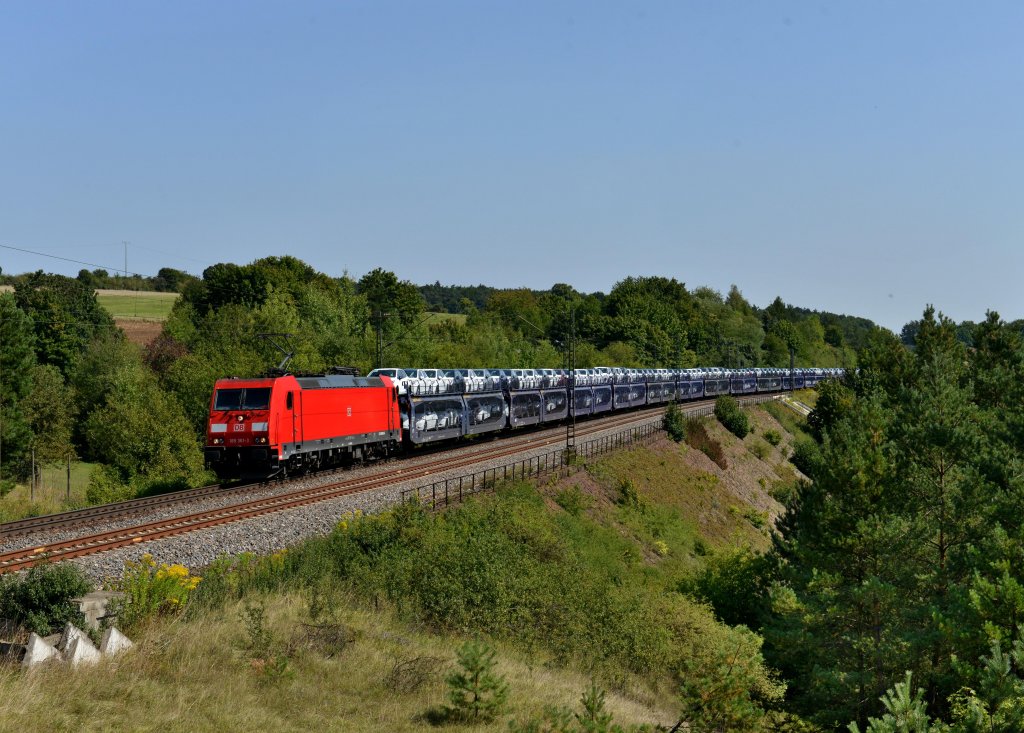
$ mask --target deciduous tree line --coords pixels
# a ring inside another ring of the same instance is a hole
[[[673,278],[625,278],[608,293],[583,294],[562,283],[546,292],[468,288],[463,293],[486,300],[482,308],[464,298],[464,316],[428,312],[421,288],[379,268],[360,278],[330,277],[291,256],[263,258],[247,265],[224,263],[208,267],[199,279],[166,267],[147,287],[182,291],[160,336],[143,350],[126,341],[108,314],[98,306],[93,287],[112,284],[106,273],[82,271],[76,279],[41,272],[11,277],[15,293],[2,295],[0,408],[3,412],[0,476],[6,486],[27,475],[31,450],[42,463],[75,457],[103,464],[93,477],[90,498],[99,501],[204,481],[200,445],[212,385],[219,376],[256,376],[282,360],[281,348],[293,353],[289,369],[312,372],[334,365],[353,365],[365,372],[379,359],[391,366],[564,366],[569,342],[575,343],[577,366],[788,365],[792,348],[798,364],[853,365],[855,345],[866,338],[865,321],[793,309],[778,300],[763,311],[751,306],[735,287],[725,297],[705,287],[692,291]],[[436,297],[448,297],[444,285],[429,287]]]

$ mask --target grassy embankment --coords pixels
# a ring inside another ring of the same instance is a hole
[[[577,708],[580,695],[593,680],[610,691],[607,704],[619,723],[673,724],[681,711],[681,685],[707,674],[704,691],[729,688],[721,670],[745,675],[738,687],[770,693],[771,683],[756,664],[757,644],[751,634],[720,624],[706,606],[677,591],[720,551],[768,547],[768,523],[782,510],[771,494],[797,478],[786,460],[792,441],[786,412],[781,423],[764,410],[752,410],[754,433],[740,442],[713,421],[706,423],[711,438],[721,443],[729,468],[723,470],[699,451],[667,440],[605,457],[583,472],[537,486],[510,486],[437,516],[411,511],[379,518],[349,518],[330,536],[270,558],[245,560],[206,570],[185,617],[161,618],[134,633],[140,646],[125,658],[86,672],[55,668],[25,676],[0,668],[0,730],[98,729],[415,731],[431,729],[445,701],[445,677],[460,641],[478,635],[492,639],[511,689],[508,711],[486,727],[447,723],[445,730],[508,730],[508,722],[539,716],[546,704]],[[344,629],[332,642],[309,638],[314,627]],[[739,651],[741,672],[722,659]],[[763,440],[773,430],[781,437],[778,447]],[[266,621],[254,627],[252,609],[259,609]]]
[[[0,522],[27,517],[44,515],[86,505],[86,491],[94,464],[76,461],[72,461],[69,488],[67,466],[43,466],[40,471],[39,483],[33,493],[28,484],[19,484],[8,494],[0,499]]]

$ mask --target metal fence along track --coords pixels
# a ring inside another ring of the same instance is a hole
[[[416,501],[430,510],[460,502],[465,498],[474,494],[493,489],[498,483],[539,477],[560,470],[573,471],[583,467],[583,459],[637,444],[645,443],[664,432],[662,419],[622,431],[578,444],[574,454],[571,458],[563,448],[512,463],[402,491],[402,502]]]
[[[664,421],[662,417],[657,420],[627,429],[614,434],[593,439],[577,445],[571,457],[564,448],[515,462],[401,491],[402,502],[416,502],[431,510],[459,503],[469,496],[491,490],[499,483],[540,477],[558,471],[564,471],[568,474],[585,467],[585,459],[631,446],[649,443],[654,438],[664,433]],[[687,417],[706,417],[714,414],[714,404],[708,404],[687,409],[684,405],[680,408]],[[749,405],[777,399],[773,394],[738,398],[739,405]]]

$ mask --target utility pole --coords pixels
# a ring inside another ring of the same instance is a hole
[[[375,324],[376,338],[374,367],[379,368],[383,367],[384,344],[383,327],[383,320],[386,314],[377,309],[376,313]]]
[[[794,367],[795,351],[791,345],[790,347],[790,375],[791,393],[795,392],[795,382]]]
[[[127,280],[128,274],[128,268],[127,264],[128,260],[128,246],[129,242],[126,240],[121,240],[124,247],[124,276]]]
[[[568,401],[569,419],[566,425],[566,461],[571,460],[575,454],[575,424],[576,420],[575,409],[575,375],[576,363],[575,340],[575,310],[570,304],[570,329],[567,348],[568,352],[567,358],[569,370],[568,389]]]

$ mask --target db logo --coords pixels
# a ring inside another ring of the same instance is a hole
[[[244,423],[236,423],[233,425],[233,429],[235,432],[239,432],[244,431],[245,427]]]

